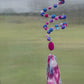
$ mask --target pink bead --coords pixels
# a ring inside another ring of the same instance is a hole
[[[50,24],[48,23],[50,22],[46,22],[46,25]]]
[[[57,16],[56,18],[55,16],[55,20],[58,20]]]
[[[48,14],[45,14],[46,19],[48,16]]]
[[[49,42],[48,46],[49,50],[52,50],[50,51],[54,50],[54,43],[53,42]]]
[[[48,30],[48,28],[46,27],[43,29]]]
[[[50,10],[52,7],[49,6],[48,9]]]
[[[63,25],[67,27],[67,24],[65,24]]]

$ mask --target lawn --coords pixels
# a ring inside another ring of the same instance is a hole
[[[46,65],[47,57],[49,53],[49,51],[47,47],[48,43],[45,36],[46,35],[46,31],[44,31],[42,27],[43,23],[43,21],[42,20],[30,17],[26,18],[26,17],[21,16],[18,18],[17,16],[11,17],[13,16],[2,16],[4,17],[0,17],[0,78],[1,84],[46,84]],[[63,84],[84,84],[84,25],[70,25],[69,23],[69,25],[65,30],[55,31],[51,34],[52,40],[55,44],[55,50],[51,53],[55,55],[56,55],[60,70],[61,74],[61,77]]]

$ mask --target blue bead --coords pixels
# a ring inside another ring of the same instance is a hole
[[[62,24],[61,29],[65,29],[65,26],[63,25]]]
[[[55,17],[54,13],[52,16],[51,14],[51,18],[54,19]]]
[[[45,13],[43,12],[39,15],[44,16]]]
[[[59,30],[59,27],[56,27],[56,30]]]
[[[43,28],[47,27],[47,25],[43,25]]]
[[[48,34],[50,34],[50,31],[47,31]]]
[[[55,4],[52,6],[55,8],[57,8],[57,5]]]
[[[55,27],[59,27],[58,23],[57,25],[56,23]]]
[[[48,10],[45,8],[42,10],[45,12]]]
[[[53,30],[53,28],[49,28],[49,31],[52,32]]]

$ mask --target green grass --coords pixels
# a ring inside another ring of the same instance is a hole
[[[24,23],[17,24],[15,23],[10,23],[10,21],[14,19],[15,21],[17,18],[16,19],[11,17],[5,17],[6,18],[2,21],[0,21],[0,76],[1,84],[46,84],[46,65],[47,57],[49,53],[49,51],[47,47],[48,42],[46,40],[46,36],[45,38],[46,32],[42,29],[44,28],[41,28],[43,24],[43,21],[39,21],[39,19],[31,18],[24,18],[24,22]],[[52,40],[55,44],[55,50],[51,53],[55,55],[56,55],[58,62],[61,74],[61,77],[63,84],[84,84],[84,25],[69,25],[69,27],[64,30],[56,31],[53,32],[53,34],[51,34]],[[18,19],[22,21],[23,19]],[[0,17],[1,18],[3,19],[4,17]]]

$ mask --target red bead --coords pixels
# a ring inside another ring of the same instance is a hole
[[[53,42],[49,42],[48,46],[49,50],[52,50],[50,51],[54,50],[54,43]]]
[[[60,5],[61,3],[62,2],[57,3]]]
[[[48,14],[45,14],[46,19],[48,16]]]
[[[61,15],[59,15],[58,18],[61,19]]]

